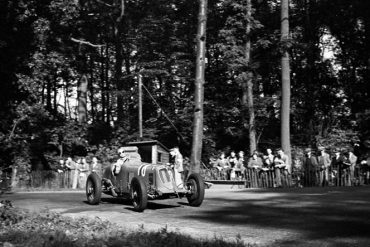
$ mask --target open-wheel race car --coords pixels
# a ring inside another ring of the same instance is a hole
[[[86,184],[86,194],[88,203],[94,205],[99,203],[101,199],[101,194],[104,193],[115,197],[128,199],[132,200],[133,206],[135,210],[140,212],[147,208],[148,200],[164,199],[177,197],[178,198],[186,197],[190,206],[199,207],[202,203],[204,198],[205,186],[203,178],[198,174],[192,174],[181,184],[175,182],[172,168],[168,165],[160,164],[151,164],[142,162],[136,147],[124,147],[127,157],[121,166],[119,172],[115,173],[113,166],[106,167],[103,172],[102,176],[98,175],[97,173],[93,172],[88,176]]]

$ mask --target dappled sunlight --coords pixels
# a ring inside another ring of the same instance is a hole
[[[370,206],[370,188],[342,188],[334,190],[327,188],[306,188],[299,191],[294,189],[290,191],[286,189],[281,192],[277,190],[267,191],[240,191],[231,193],[240,195],[240,198],[232,199],[228,196],[224,198],[214,196],[210,196],[207,202],[212,203],[213,201],[224,202],[223,207],[217,210],[211,210],[203,209],[199,214],[189,217],[205,222],[212,222],[212,224],[231,225],[243,227],[253,230],[254,228],[270,230],[275,229],[279,231],[283,229],[302,235],[302,238],[313,239],[320,239],[340,236],[347,237],[354,236],[368,238],[370,226]]]

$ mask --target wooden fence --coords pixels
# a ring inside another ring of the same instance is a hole
[[[356,169],[354,174],[352,175],[349,169],[338,170],[332,170],[327,172],[323,171],[292,172],[290,175],[286,170],[281,169],[277,170],[270,169],[265,171],[253,169],[245,169],[241,176],[233,178],[230,178],[230,174],[226,171],[220,171],[216,168],[209,169],[204,169],[200,172],[206,181],[218,183],[221,182],[227,183],[229,181],[235,182],[236,181],[241,181],[238,183],[244,183],[244,187],[249,188],[262,188],[285,187],[304,187],[327,186],[354,186],[366,184],[370,184],[370,174],[369,169]]]
[[[278,173],[274,170],[270,170],[264,171],[252,169],[247,169],[243,172],[242,176],[231,179],[234,183],[236,182],[242,185],[238,187],[255,188],[291,187],[335,186],[353,186],[366,184],[370,184],[370,173],[369,169],[357,169],[353,177],[352,178],[349,170],[345,169],[340,172],[331,171],[327,174],[321,171],[313,171],[308,173],[300,172],[295,172],[289,174],[283,170]],[[33,171],[24,177],[17,178],[17,188],[26,189],[34,188],[35,189],[72,189],[72,174],[69,170],[61,173],[53,171]],[[211,169],[202,169],[201,174],[207,182],[222,182],[226,183],[230,182],[229,174],[225,172],[221,172],[216,168]],[[9,188],[10,184],[10,174],[3,173],[0,182],[0,189],[3,191]],[[85,181],[81,181],[79,188],[83,190]],[[327,179],[325,175],[328,175]]]
[[[72,172],[68,171],[60,173],[53,171],[33,171],[26,176],[18,179],[16,187],[23,189],[31,188],[48,189],[72,189]]]

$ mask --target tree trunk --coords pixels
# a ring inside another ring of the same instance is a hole
[[[53,81],[53,111],[54,115],[57,115],[58,109],[57,110],[58,106],[57,97],[58,93],[57,86],[57,76],[54,76]]]
[[[117,91],[117,121],[120,126],[123,123],[124,119],[124,90],[122,76],[123,55],[122,54],[122,45],[120,40],[117,36],[115,43],[115,72],[115,80]]]
[[[246,26],[246,36],[247,38],[245,46],[245,58],[247,70],[246,79],[245,77],[242,83],[245,84],[242,86],[243,90],[243,100],[244,108],[248,109],[249,120],[248,124],[249,142],[249,150],[251,155],[257,148],[256,139],[255,120],[255,116],[253,96],[253,74],[250,68],[251,60],[251,42],[250,38],[251,34],[250,35],[251,29],[251,23],[250,21],[252,17],[251,15],[252,5],[251,0],[247,0],[246,20],[248,20]]]
[[[106,49],[106,58],[105,63],[106,61],[105,74],[105,83],[106,103],[106,109],[105,107],[106,115],[106,121],[109,125],[111,121],[111,104],[110,89],[109,72],[109,65],[110,61],[109,56],[109,48],[107,44]]]
[[[87,90],[88,82],[87,77],[84,73],[79,81],[78,90],[78,119],[79,123],[86,123],[87,119]]]
[[[52,97],[51,95],[52,87],[50,78],[47,78],[46,93],[46,108],[50,113],[52,110]]]
[[[102,106],[101,114],[101,118],[100,120],[104,122],[105,121],[106,103],[106,97],[105,92],[106,94],[105,87],[105,65],[104,48],[102,47],[101,46],[100,55],[101,64],[100,69],[100,82],[101,100],[101,108]]]
[[[121,38],[123,26],[122,24],[124,16],[125,5],[124,0],[115,0],[114,4],[117,8],[119,5],[120,11],[119,16],[115,19],[114,26],[115,60],[115,80],[117,91],[117,120],[118,124],[122,126],[124,119],[124,88],[122,76],[123,56],[123,46],[121,42]]]
[[[90,74],[89,87],[90,95],[91,113],[91,118],[94,123],[95,120],[95,108],[94,91],[94,62],[92,57],[90,57]]]
[[[282,83],[282,91],[281,114],[281,144],[282,148],[287,155],[291,158],[290,143],[290,83],[290,68],[289,55],[288,51],[284,49],[281,59],[281,67],[282,73],[281,77]],[[281,0],[281,41],[286,42],[289,38],[289,0]]]
[[[197,46],[196,69],[195,82],[194,105],[193,134],[192,144],[191,159],[191,173],[199,173],[201,161],[202,148],[203,134],[203,120],[204,110],[203,106],[204,102],[205,65],[206,38],[206,32],[207,10],[207,0],[199,0],[198,30],[197,33]]]

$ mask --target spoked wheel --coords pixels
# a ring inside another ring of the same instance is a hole
[[[192,206],[197,207],[201,205],[204,199],[205,187],[205,185],[202,177],[198,174],[191,174],[188,179],[187,184],[188,188],[190,191],[190,192],[187,196],[188,201],[190,206]]]
[[[130,193],[130,194],[133,204],[135,211],[142,212],[145,208],[146,210],[148,198],[147,197],[147,190],[146,185],[143,179],[136,177],[134,177],[131,182]]]
[[[102,190],[101,181],[100,177],[95,173],[91,173],[88,177],[86,183],[86,192],[87,200],[89,204],[94,205],[99,204],[101,197]]]

